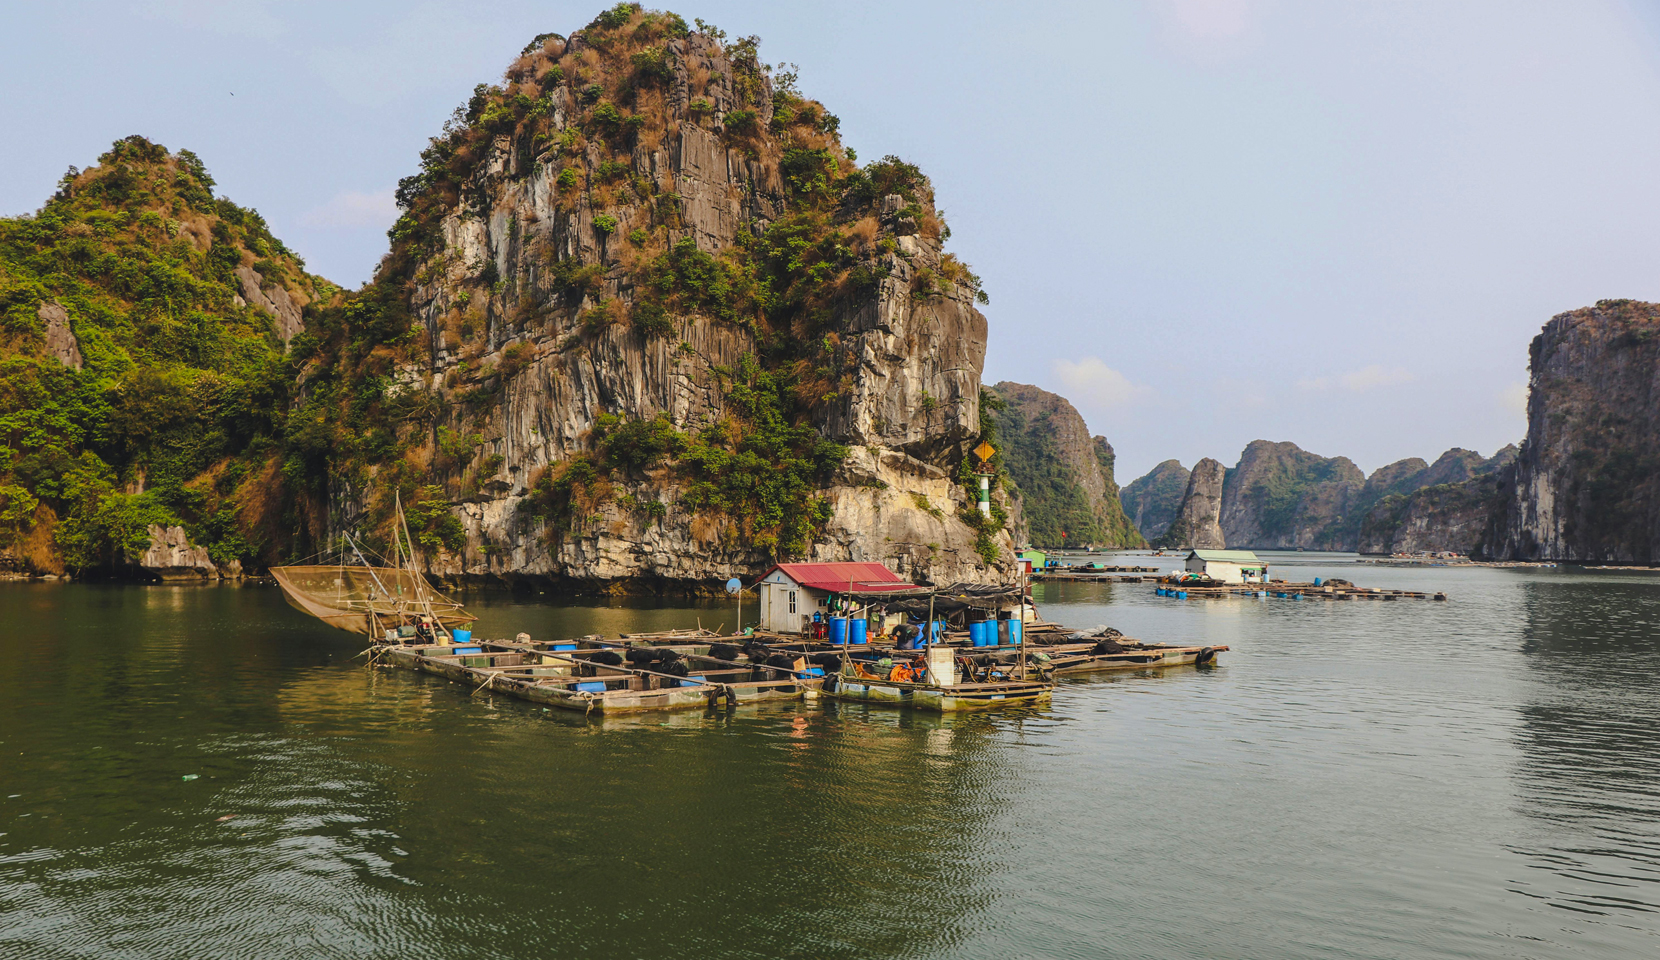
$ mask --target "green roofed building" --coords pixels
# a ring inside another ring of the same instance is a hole
[[[1212,579],[1226,583],[1267,582],[1268,577],[1268,566],[1252,552],[1244,550],[1194,550],[1187,556],[1185,566],[1186,572],[1206,575]]]

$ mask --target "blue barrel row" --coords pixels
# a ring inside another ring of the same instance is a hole
[[[1267,598],[1271,596],[1275,598],[1295,600],[1303,600],[1303,595],[1299,593],[1260,591],[1254,591],[1248,595],[1258,598]],[[1188,592],[1169,588],[1160,587],[1155,590],[1156,595],[1183,599],[1187,599]]]
[[[1021,621],[1012,619],[1001,621],[988,620],[968,623],[972,645],[977,647],[1020,644],[1024,627]],[[868,622],[863,619],[833,617],[828,619],[828,641],[836,645],[861,645],[868,642]],[[942,642],[945,625],[943,621],[934,621],[926,632],[933,642]]]

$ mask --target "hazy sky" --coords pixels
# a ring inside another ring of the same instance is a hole
[[[982,275],[991,298],[986,382],[1025,381],[1065,394],[1117,448],[1123,483],[1165,458],[1235,460],[1250,439],[1290,440],[1324,455],[1348,455],[1365,469],[1462,445],[1486,453],[1523,436],[1527,342],[1553,314],[1613,297],[1660,299],[1660,15],[1653,0],[1350,2],[1278,0],[1125,0],[1084,3],[773,3],[680,4],[677,12],[762,38],[765,59],[799,63],[803,89],[841,116],[844,139],[866,159],[897,153],[928,171],[955,233],[951,246]],[[366,280],[384,247],[395,180],[414,171],[419,150],[476,82],[493,81],[534,34],[580,28],[602,3],[278,2],[274,0],[65,2],[8,5],[0,52],[0,215],[36,210],[68,165],[86,166],[116,138],[133,133],[201,154],[226,196],[259,210],[314,271],[351,286]]]

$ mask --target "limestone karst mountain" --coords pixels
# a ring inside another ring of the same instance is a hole
[[[1499,491],[1500,506],[1482,547],[1487,556],[1511,559],[1660,564],[1660,304],[1626,300],[1604,300],[1591,307],[1560,314],[1549,321],[1530,346],[1531,389],[1528,410],[1528,432],[1510,475]]]
[[[320,391],[306,409],[333,427],[328,454],[306,477],[333,505],[332,525],[378,525],[396,488],[415,498],[430,489],[430,569],[448,576],[547,577],[644,585],[719,579],[781,557],[885,561],[901,572],[953,580],[999,578],[1010,556],[1002,503],[986,522],[973,508],[969,452],[981,439],[980,379],[987,333],[978,278],[942,247],[949,234],[923,172],[894,157],[860,165],[838,139],[838,118],[760,60],[756,44],[624,3],[568,38],[547,34],[530,43],[496,86],[482,86],[422,155],[422,171],[400,184],[392,247],[370,291],[318,319],[323,346],[307,375]],[[380,384],[360,427],[352,423],[366,383]],[[373,450],[359,440],[366,432],[388,440]]]
[[[1045,547],[1088,546],[1119,548],[1140,546],[1145,542],[1124,513],[1113,471],[1115,454],[1105,436],[1091,436],[1082,417],[1067,399],[1034,386],[1004,381],[989,389],[1000,401],[987,416],[994,420],[1006,467],[1016,488],[1020,523],[1016,530],[1029,542]]]
[[[1430,465],[1415,457],[1382,466],[1366,477],[1346,458],[1327,458],[1304,451],[1294,444],[1255,441],[1247,446],[1237,465],[1215,481],[1190,482],[1171,526],[1153,542],[1163,546],[1198,546],[1379,552],[1447,550],[1467,553],[1478,544],[1504,469],[1516,454],[1512,446],[1487,459],[1469,450],[1450,449]],[[1216,498],[1220,502],[1215,532],[1207,524]]]
[[[1190,472],[1178,461],[1173,459],[1161,462],[1145,475],[1125,486],[1120,494],[1124,510],[1143,537],[1151,541],[1161,536],[1175,519],[1187,487]]]
[[[1189,481],[1176,516],[1170,525],[1153,544],[1160,547],[1189,549],[1221,549],[1228,545],[1220,522],[1226,495],[1226,468],[1218,461],[1206,457],[1197,463],[1189,475]]]

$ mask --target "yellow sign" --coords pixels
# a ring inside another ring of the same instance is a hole
[[[976,455],[982,462],[989,461],[996,452],[996,449],[987,442],[983,441],[980,445],[973,450]]]

